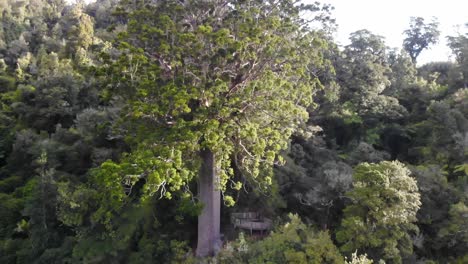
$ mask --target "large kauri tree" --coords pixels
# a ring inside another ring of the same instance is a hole
[[[104,95],[112,94],[126,101],[125,115],[120,129],[127,137],[132,150],[117,163],[108,161],[95,174],[96,182],[105,182],[108,193],[102,193],[102,198],[114,206],[106,207],[104,202],[93,218],[105,223],[111,221],[111,212],[126,196],[122,189],[122,180],[129,189],[138,181],[144,181],[143,198],[149,195],[170,198],[172,194],[188,187],[189,182],[198,178],[198,199],[204,205],[199,218],[197,256],[205,256],[215,254],[220,241],[220,216],[221,196],[227,187],[240,188],[241,184],[233,181],[234,171],[254,179],[262,189],[270,184],[273,165],[281,162],[278,152],[286,148],[288,139],[295,129],[308,118],[306,107],[311,104],[314,90],[320,85],[314,74],[323,61],[321,54],[325,44],[320,32],[311,30],[301,16],[302,12],[320,12],[318,6],[305,6],[291,0],[263,1],[211,0],[183,1],[141,1],[124,3],[119,12],[128,22],[127,30],[119,35],[120,56],[114,61],[108,60],[104,69],[112,81]],[[233,199],[224,194],[224,204],[232,204]]]

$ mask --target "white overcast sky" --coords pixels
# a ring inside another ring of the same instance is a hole
[[[367,29],[376,34],[385,37],[386,46],[401,48],[403,39],[402,32],[409,27],[410,17],[415,16],[423,17],[428,22],[434,17],[438,18],[441,35],[438,45],[434,46],[429,50],[423,51],[418,59],[418,64],[421,64],[432,61],[446,61],[451,54],[450,50],[446,44],[446,35],[456,35],[457,30],[456,26],[459,25],[458,32],[466,32],[464,24],[468,22],[468,0],[445,0],[441,1],[435,0],[320,0],[320,2],[332,4],[335,8],[333,15],[337,22],[338,26],[338,31],[335,36],[337,42],[343,45],[349,44],[348,38],[350,33],[362,29]]]

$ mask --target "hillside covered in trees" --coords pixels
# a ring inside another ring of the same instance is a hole
[[[365,29],[350,34],[350,45],[339,46],[332,37],[336,27],[332,7],[325,2],[306,5],[294,0],[135,0],[99,0],[88,4],[80,1],[72,4],[62,0],[0,0],[0,263],[422,263],[468,263],[468,24],[459,35],[446,37],[456,60],[415,66],[419,55],[441,38],[437,22],[415,17],[409,22],[401,48],[388,48],[383,38]],[[245,227],[233,216],[256,215],[250,220],[263,228]]]

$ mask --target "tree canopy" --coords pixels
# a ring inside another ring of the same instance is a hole
[[[404,31],[406,37],[403,42],[403,47],[408,53],[414,63],[416,63],[417,58],[423,50],[427,49],[432,44],[437,43],[440,35],[438,28],[439,23],[435,18],[429,23],[424,23],[424,18],[420,17],[412,17],[410,23],[410,28]]]
[[[0,251],[0,263],[370,263],[467,263],[468,136],[467,43],[466,27],[447,40],[456,60],[415,65],[418,55],[436,42],[439,36],[437,21],[414,17],[405,33],[406,39],[401,47],[388,48],[384,38],[365,29],[350,33],[350,45],[340,46],[333,37],[336,25],[332,6],[322,3],[304,4],[295,0],[247,1],[243,0],[159,1],[98,0],[94,3],[34,0],[0,1]]]
[[[409,245],[411,241],[409,232],[418,230],[413,223],[417,221],[416,214],[421,204],[416,181],[410,177],[411,171],[399,162],[384,161],[377,164],[362,163],[355,167],[353,178],[354,189],[347,194],[353,203],[344,209],[344,216],[341,228],[337,233],[337,240],[342,243],[343,251],[353,252],[361,249],[373,257],[378,256],[395,263],[401,263],[401,255],[411,253]]]

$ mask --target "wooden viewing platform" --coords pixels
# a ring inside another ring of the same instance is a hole
[[[234,226],[234,228],[237,228],[249,230],[252,236],[253,231],[261,231],[262,233],[271,229],[272,225],[272,220],[267,218],[262,217],[259,213],[255,212],[245,212],[241,213],[231,213],[231,222]]]

